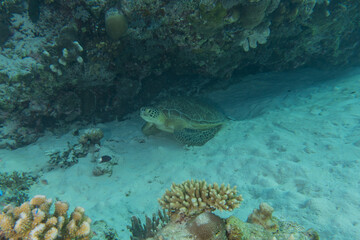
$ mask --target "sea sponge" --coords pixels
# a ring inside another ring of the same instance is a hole
[[[187,224],[187,228],[190,233],[198,240],[227,240],[226,233],[225,223],[224,220],[210,212],[205,212],[190,220]]]
[[[61,239],[76,239],[81,240],[90,239],[91,235],[90,225],[91,221],[84,213],[86,211],[82,208],[78,207],[71,216],[76,215],[80,215],[81,217],[77,216],[75,220],[67,217],[68,204],[60,201],[56,202],[54,214],[49,213],[52,201],[44,196],[38,195],[29,201],[24,203],[20,206],[15,208],[9,205],[5,207],[0,215],[0,235],[3,234],[6,239],[18,239],[53,240],[61,236]]]
[[[106,12],[105,19],[105,24],[106,32],[111,39],[113,40],[117,40],[125,34],[127,30],[128,26],[126,18],[122,12],[115,8],[111,8]]]
[[[206,181],[189,180],[179,184],[173,183],[170,190],[166,191],[162,198],[158,200],[161,207],[168,210],[168,214],[172,217],[177,217],[178,215],[187,216],[191,216],[200,214],[206,211],[223,210],[231,211],[239,206],[242,200],[242,196],[237,194],[236,186],[232,188],[223,184],[220,186],[216,183],[207,185]]]

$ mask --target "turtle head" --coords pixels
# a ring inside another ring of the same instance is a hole
[[[162,124],[164,119],[163,120],[163,115],[161,111],[158,108],[154,107],[142,107],[140,110],[140,115],[145,121],[156,124]]]

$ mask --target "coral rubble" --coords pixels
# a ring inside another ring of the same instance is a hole
[[[0,188],[3,192],[3,196],[1,196],[0,201],[1,205],[10,203],[18,205],[28,200],[28,191],[32,185],[36,182],[39,176],[33,173],[23,172],[19,172],[15,171],[11,173],[4,172],[6,173],[0,173]]]
[[[52,199],[48,199],[42,195],[37,195],[28,202],[24,203],[18,207],[14,207],[10,205],[6,206],[0,215],[0,232],[8,239],[42,239],[46,240],[63,239],[91,239],[91,228],[90,230],[91,219],[84,214],[85,210],[78,206],[68,217],[67,213],[69,206],[67,203],[59,201],[55,202],[55,209],[52,215],[49,211],[52,204]]]

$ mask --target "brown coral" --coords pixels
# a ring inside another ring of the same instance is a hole
[[[162,208],[167,209],[170,216],[179,216],[177,215],[188,216],[197,215],[206,211],[223,210],[231,211],[239,206],[242,200],[243,200],[241,195],[237,195],[236,187],[231,188],[223,184],[220,186],[216,183],[207,185],[206,181],[188,180],[188,181],[178,184],[173,183],[170,190],[167,190],[160,200],[159,198],[159,203]]]
[[[58,216],[64,216],[67,212],[69,207],[68,203],[60,201],[57,201],[55,204],[55,215]]]
[[[187,230],[194,236],[196,240],[227,240],[226,233],[225,224],[224,220],[210,212],[205,212],[201,214],[190,220],[187,224]]]
[[[260,225],[266,229],[269,230],[274,231],[278,229],[278,225],[274,219],[273,220],[272,214],[274,210],[271,206],[266,203],[261,203],[259,207],[259,209],[254,209],[253,213],[251,213],[248,217],[247,222],[256,224]]]
[[[90,239],[90,225],[91,219],[84,215],[84,209],[79,207],[76,208],[70,218],[67,217],[68,204],[60,201],[55,203],[55,214],[48,213],[51,206],[52,200],[45,197],[46,196],[39,195],[29,201],[24,203],[20,206],[15,208],[9,205],[4,208],[2,213],[0,213],[0,234],[4,236],[7,239],[32,239],[37,240],[42,239],[47,240],[51,240],[59,238],[66,240],[75,239],[83,240]],[[73,216],[76,216],[74,220]]]

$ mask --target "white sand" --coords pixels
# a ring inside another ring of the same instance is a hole
[[[42,179],[46,179],[49,184],[45,185],[40,183],[32,187],[30,195],[43,194],[69,202],[72,208],[79,205],[84,207],[88,215],[94,220],[104,219],[117,230],[121,239],[129,239],[130,234],[126,228],[133,214],[142,218],[144,214],[150,215],[158,209],[157,200],[173,182],[180,183],[188,179],[205,179],[208,183],[221,182],[237,185],[245,200],[239,209],[232,213],[244,220],[263,200],[275,208],[275,216],[300,223],[307,228],[312,227],[318,231],[322,239],[360,239],[360,73],[360,69],[354,69],[342,74],[317,72],[312,70],[306,70],[293,73],[271,74],[262,74],[248,77],[230,89],[213,93],[208,96],[220,105],[228,115],[238,120],[230,123],[213,139],[204,146],[186,149],[167,136],[163,135],[146,138],[141,133],[142,121],[135,112],[129,120],[96,125],[106,133],[102,143],[101,153],[113,156],[118,160],[119,165],[115,166],[113,175],[96,177],[91,174],[94,163],[90,162],[91,155],[81,159],[79,163],[68,169],[59,169],[44,174]],[[48,159],[45,152],[60,149],[65,149],[67,141],[75,143],[77,138],[69,133],[59,137],[49,134],[30,146],[12,151],[0,150],[0,171],[27,171],[40,169]],[[221,216],[229,216],[230,213],[222,213]],[[145,143],[140,143],[139,139],[145,139]]]

